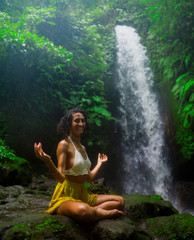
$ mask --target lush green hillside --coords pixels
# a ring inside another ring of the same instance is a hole
[[[170,120],[174,130],[174,136],[182,154],[183,161],[192,159],[194,146],[193,141],[193,117],[194,113],[193,104],[194,98],[193,87],[194,83],[193,48],[194,44],[193,23],[193,0],[186,1],[176,0],[137,0],[108,1],[96,0],[32,0],[2,0],[0,4],[0,53],[0,81],[1,85],[0,92],[0,137],[20,155],[32,159],[32,145],[34,141],[43,141],[48,151],[54,153],[56,141],[55,127],[61,116],[68,110],[76,106],[85,109],[89,116],[92,128],[86,142],[88,146],[105,147],[108,140],[107,134],[109,123],[113,118],[109,106],[110,106],[108,89],[106,89],[107,83],[112,81],[115,49],[114,27],[117,23],[135,26],[148,50],[152,68],[155,74],[155,86],[166,95],[170,113]]]
[[[106,14],[106,9],[97,8],[93,9],[86,9],[83,3],[68,1],[43,1],[39,7],[39,1],[17,1],[11,2],[5,1],[1,6],[0,18],[1,16],[0,48],[1,52],[0,65],[1,76],[0,105],[1,139],[2,137],[8,145],[17,150],[18,153],[29,158],[32,156],[32,145],[34,141],[41,141],[46,145],[50,152],[55,151],[56,133],[56,124],[62,116],[68,110],[74,107],[81,107],[88,113],[91,124],[91,130],[86,142],[90,146],[101,147],[105,147],[108,140],[106,132],[106,127],[113,118],[108,110],[108,103],[105,97],[104,79],[107,79],[111,77],[110,67],[112,59],[114,40],[112,30],[105,22],[101,21],[101,17]]]

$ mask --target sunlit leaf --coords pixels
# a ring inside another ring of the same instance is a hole
[[[100,102],[102,101],[101,97],[97,96],[93,96],[91,97],[95,100],[93,101]]]
[[[187,104],[183,110],[183,112],[186,112],[190,110],[193,106],[193,104],[189,103],[191,104]]]
[[[188,75],[190,74],[188,72],[180,76],[176,79],[176,83],[179,83],[182,79]]]
[[[184,96],[189,88],[193,86],[194,86],[194,80],[189,80],[185,85],[184,90],[182,94],[182,96]]]

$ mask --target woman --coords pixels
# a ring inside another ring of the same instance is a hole
[[[41,143],[38,144],[34,143],[34,150],[37,158],[42,159],[45,163],[56,180],[59,182],[56,187],[50,203],[49,208],[46,212],[53,214],[64,215],[79,221],[88,222],[109,218],[119,217],[123,215],[122,209],[124,206],[124,200],[121,196],[113,195],[105,195],[89,194],[84,185],[85,181],[91,182],[94,179],[102,164],[108,160],[107,156],[99,153],[96,165],[92,171],[90,171],[91,164],[84,147],[81,143],[81,135],[88,126],[87,118],[84,112],[80,109],[75,108],[69,111],[61,120],[58,125],[58,132],[63,133],[64,139],[59,142],[57,149],[58,169],[57,169],[52,161],[50,156],[43,152]]]

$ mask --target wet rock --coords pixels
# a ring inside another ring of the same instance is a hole
[[[78,224],[69,218],[62,216],[52,216],[47,214],[43,214],[41,215],[32,215],[32,219],[26,218],[20,219],[20,220],[19,224],[15,225],[4,231],[4,233],[3,240],[18,239],[29,239],[33,240],[54,239],[73,239],[77,240],[81,239],[86,240],[88,236]]]
[[[1,204],[6,204],[6,203],[15,201],[20,194],[24,192],[24,188],[22,186],[18,185],[6,187],[4,187],[0,185],[0,204],[3,205]]]
[[[92,182],[92,185],[91,183],[88,189],[89,189],[89,192],[96,194],[114,194],[116,193],[112,193],[105,185],[102,180],[101,178],[101,181],[96,181]]]
[[[32,180],[33,181],[29,184],[28,189],[29,191],[33,191],[33,193],[41,194],[45,194],[51,196],[52,196],[52,195],[57,184],[57,181],[51,179],[45,178],[39,178],[33,177]],[[49,194],[46,194],[47,193]]]
[[[88,224],[78,223],[64,216],[42,215],[32,215],[31,219],[29,218],[21,218],[17,224],[18,225],[9,226],[10,229],[4,230],[3,240],[18,239],[30,239],[34,240],[39,239],[39,240],[48,239],[64,239],[85,240],[92,239],[90,240],[105,239],[109,240],[114,239],[139,239],[152,240],[147,234],[142,232],[138,232],[137,226],[130,220],[126,218],[117,219],[113,220],[103,220],[97,223],[90,223]],[[141,235],[143,238],[136,238]]]
[[[187,213],[183,214],[178,214],[165,217],[160,217],[148,219],[146,221],[146,231],[155,239],[162,240],[183,239],[191,240],[194,239],[194,218],[191,214]]]
[[[186,235],[176,235],[179,236],[193,236],[192,230],[194,218],[193,216],[179,215],[177,211],[169,202],[165,201],[159,196],[125,195],[124,197],[126,202],[124,211],[125,213],[124,217],[117,219],[109,219],[100,221],[97,223],[79,223],[65,216],[50,215],[44,212],[48,207],[51,197],[57,182],[46,178],[33,178],[33,182],[27,187],[18,186],[0,187],[0,239],[7,240],[22,240],[26,239],[39,240],[48,239],[46,240],[71,239],[95,240],[100,239],[104,240],[117,239],[137,240],[166,239],[171,239],[169,238],[160,238],[168,234],[165,229],[165,225],[170,229],[175,232],[175,228],[179,229]],[[97,182],[93,185],[101,185],[101,182]],[[162,232],[162,235],[158,235],[157,231]]]
[[[178,196],[180,200],[180,205],[179,207],[182,213],[187,212],[189,212],[188,211],[194,215],[194,182],[186,181],[178,181],[175,185],[176,192],[178,192]]]
[[[132,239],[132,237],[137,231],[137,227],[134,222],[126,218],[120,218],[122,219],[108,220],[103,220],[98,223],[91,232],[91,239],[95,240],[102,239],[116,239],[120,240],[125,239]]]
[[[125,212],[126,216],[135,221],[139,221],[139,220],[153,217],[162,216],[168,216],[173,214],[177,214],[178,212],[172,205],[170,202],[166,201],[163,200],[161,196],[153,195],[147,196],[141,195],[137,195],[133,194],[135,195],[126,195],[124,196],[125,200]]]

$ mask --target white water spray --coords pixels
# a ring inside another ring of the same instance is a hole
[[[168,188],[171,180],[169,167],[167,165],[167,157],[164,148],[164,128],[158,109],[158,105],[156,95],[152,90],[153,80],[152,82],[153,75],[148,65],[149,63],[146,54],[146,49],[140,43],[140,38],[132,27],[122,26],[116,26],[115,30],[117,42],[117,78],[115,83],[120,95],[119,111],[120,115],[121,143],[123,158],[122,168],[123,172],[123,184],[125,193],[154,194],[162,195],[166,200],[168,197]]]

